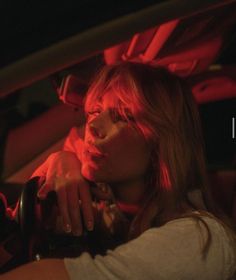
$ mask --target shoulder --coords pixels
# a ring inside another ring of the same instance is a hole
[[[203,239],[205,232],[192,218],[184,218],[173,220],[160,227],[147,230],[137,238],[125,244],[118,247],[112,251],[108,251],[106,256],[96,256],[94,260],[87,255],[82,256],[81,261],[79,257],[76,263],[80,266],[83,258],[83,263],[91,263],[92,268],[96,267],[105,273],[117,275],[122,279],[210,279],[230,279],[235,269],[236,262],[231,242],[223,228],[216,220],[206,217],[202,217],[209,227],[212,234],[212,242],[206,258],[202,258],[201,252]],[[202,229],[203,234],[199,233]],[[67,266],[69,265],[67,260]]]
[[[231,250],[231,248],[235,247],[235,240],[230,233],[230,230],[228,230],[213,216],[199,215],[200,219],[195,219],[191,217],[181,218],[175,219],[168,222],[161,227],[149,229],[144,234],[145,237],[157,239],[161,238],[164,239],[170,239],[168,240],[172,245],[175,244],[182,249],[189,246],[197,250],[201,248],[209,235],[210,235],[210,242],[211,240],[210,251],[212,252],[214,251],[220,253],[220,249],[225,250],[230,253],[236,253],[236,251]],[[186,240],[183,245],[182,240]]]
[[[208,231],[204,224],[191,218],[181,218],[173,220],[160,227],[147,230],[139,237],[122,248],[118,248],[117,252],[124,255],[129,254],[139,254],[139,258],[143,258],[143,263],[149,264],[152,263],[153,267],[158,268],[158,274],[161,270],[162,273],[168,275],[170,279],[175,279],[176,272],[180,279],[202,279],[227,279],[235,272],[236,264],[236,243],[227,232],[222,224],[213,218],[205,216],[200,216],[208,227],[210,235],[210,244],[209,249],[205,258],[203,257],[202,250],[207,239]],[[218,278],[220,274],[224,278]],[[190,275],[195,274],[195,278]]]
[[[158,228],[154,228],[150,229],[144,233],[141,239],[144,240],[149,240],[152,245],[149,249],[151,250],[152,246],[157,250],[166,250],[170,252],[169,254],[165,251],[160,257],[161,257],[170,263],[175,264],[182,268],[185,272],[188,270],[197,274],[196,279],[227,279],[236,272],[236,242],[230,233],[216,218],[202,215],[200,217],[203,222],[190,218],[181,218],[173,220]],[[210,235],[210,246],[205,258],[203,257],[202,250],[206,242],[209,235]],[[217,278],[220,274],[222,278]],[[189,266],[186,268],[186,263]]]

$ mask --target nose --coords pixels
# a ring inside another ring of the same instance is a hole
[[[111,126],[112,122],[111,122],[109,110],[104,110],[103,112],[99,113],[100,114],[96,116],[87,123],[89,132],[94,138],[101,138],[99,139],[105,138],[111,129]]]
[[[89,128],[89,130],[91,134],[94,138],[101,138],[101,139],[105,137],[105,133],[101,131],[103,130],[97,126],[96,126],[94,122],[92,122],[88,124]]]
[[[95,118],[88,122],[89,133],[95,138],[100,138],[100,139],[104,138],[106,133],[105,132],[105,123],[104,116],[100,116],[104,114],[102,112],[100,115],[95,117]]]

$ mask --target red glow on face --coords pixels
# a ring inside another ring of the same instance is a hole
[[[142,134],[138,129],[131,113],[125,103],[121,102],[117,92],[110,91],[107,92],[101,97],[91,94],[86,101],[85,110],[87,116],[84,141],[85,143],[85,147],[82,159],[82,173],[87,179],[117,185],[117,183],[122,184],[127,181],[141,180],[139,179],[144,176],[148,165],[150,153],[150,148],[146,143],[145,139]],[[96,154],[101,155],[102,156],[96,156]]]

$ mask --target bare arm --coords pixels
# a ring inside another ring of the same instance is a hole
[[[47,259],[35,262],[34,262],[21,266],[18,268],[6,273],[2,275],[0,275],[0,280],[12,280],[16,279],[33,280],[65,280],[69,280],[69,277],[66,270],[64,265],[64,261],[60,259]]]

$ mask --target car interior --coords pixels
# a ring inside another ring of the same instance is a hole
[[[236,57],[236,1],[187,1],[148,1],[145,5],[137,5],[135,11],[131,6],[117,14],[112,18],[99,19],[73,33],[63,34],[63,38],[37,50],[31,49],[27,54],[22,53],[4,60],[0,70],[0,131],[1,135],[0,146],[1,151],[0,162],[1,182],[0,191],[6,198],[5,205],[14,208],[19,198],[23,199],[23,189],[34,171],[51,153],[62,149],[66,137],[73,126],[82,128],[85,120],[83,112],[83,99],[91,80],[101,66],[105,64],[113,64],[123,61],[127,61],[150,64],[154,66],[164,66],[187,81],[199,106],[205,144],[206,156],[210,187],[215,199],[224,212],[236,222]],[[18,241],[14,240],[16,245],[5,246],[8,256],[0,264],[1,272],[16,266],[22,257],[22,247],[17,247]],[[12,254],[16,257],[13,262]]]

